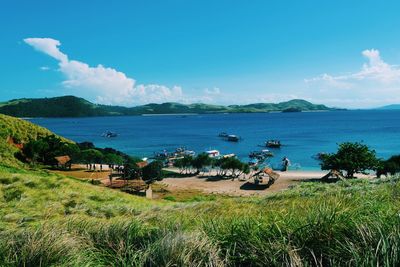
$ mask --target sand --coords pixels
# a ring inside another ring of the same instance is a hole
[[[266,181],[259,186],[255,186],[252,179],[242,180],[234,179],[236,180],[226,179],[218,179],[213,176],[191,176],[183,178],[167,177],[158,183],[164,188],[172,193],[176,193],[189,190],[202,192],[208,194],[218,194],[234,196],[266,195],[288,189],[291,186],[306,181],[311,181],[322,177],[327,174],[327,171],[292,171],[282,172],[276,171],[280,176],[276,182],[270,186],[265,185]],[[103,172],[90,172],[85,169],[85,165],[74,165],[72,171],[52,171],[54,172],[63,174],[81,179],[100,180],[100,182],[106,186],[111,186],[108,177],[110,171],[103,169]],[[126,184],[121,180],[114,180],[112,187],[114,188],[118,188]],[[356,175],[360,178],[371,178],[374,176],[362,175]],[[175,168],[168,168],[169,171],[180,172]],[[211,173],[211,175],[215,175],[215,173]]]
[[[319,179],[328,173],[327,171],[289,171],[285,172],[277,172],[280,176],[276,182],[269,187],[265,186],[255,186],[252,179],[241,181],[237,179],[233,181],[230,179],[222,179],[224,180],[199,176],[194,176],[182,178],[164,178],[160,183],[166,186],[166,189],[172,192],[177,191],[190,189],[193,190],[199,190],[205,193],[212,194],[220,194],[234,196],[242,196],[265,195],[287,189],[292,185],[298,184],[303,181],[309,181]],[[369,176],[362,175],[362,178],[369,178]]]

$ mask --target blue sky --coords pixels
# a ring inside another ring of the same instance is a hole
[[[191,1],[187,0],[151,1],[34,1],[4,0],[0,9],[0,25],[2,36],[0,44],[0,70],[2,74],[0,81],[0,101],[24,97],[48,97],[64,95],[77,95],[98,103],[115,104],[130,106],[151,102],[177,101],[186,103],[197,102],[224,104],[262,102],[275,102],[298,98],[340,107],[370,107],[393,103],[400,103],[400,28],[400,1]]]

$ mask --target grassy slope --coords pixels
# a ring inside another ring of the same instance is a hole
[[[127,194],[114,190],[110,190],[101,186],[95,186],[83,181],[61,175],[54,174],[47,171],[43,171],[23,170],[10,167],[0,166],[0,230],[3,230],[28,225],[32,225],[49,220],[58,220],[70,216],[81,216],[82,218],[89,217],[102,219],[123,216],[130,216],[134,217],[143,210],[157,205],[145,199]]]
[[[31,171],[2,167],[0,173],[0,262],[8,262],[9,266],[22,265],[37,266],[40,261],[45,266],[140,266],[144,264],[157,266],[175,263],[179,265],[217,266],[230,265],[256,266],[267,265],[277,266],[294,263],[313,264],[315,260],[326,265],[396,265],[400,264],[400,185],[397,179],[372,181],[358,180],[334,184],[306,183],[285,192],[262,198],[217,198],[213,201],[182,203],[163,201],[151,201],[65,177],[41,171]]]
[[[11,137],[19,143],[25,143],[31,140],[36,140],[37,138],[53,134],[52,132],[47,129],[34,124],[24,120],[0,114],[0,163],[13,166],[21,166],[21,163],[14,158],[14,153],[18,151],[16,147],[12,145],[7,142],[7,138]],[[62,139],[68,142],[73,142],[64,138],[63,138]]]

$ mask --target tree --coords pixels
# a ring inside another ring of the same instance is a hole
[[[193,164],[193,158],[194,157],[187,155],[183,157],[183,158],[175,160],[174,165],[176,167],[180,169],[180,170],[181,175],[184,171],[186,175],[190,170]]]
[[[124,167],[124,171],[123,176],[124,180],[128,180],[139,179],[141,174],[141,171],[136,162],[132,160],[129,160],[125,162]]]
[[[81,161],[87,164],[97,163],[101,163],[103,158],[103,154],[99,151],[95,149],[87,149],[80,152],[80,161]]]
[[[206,167],[211,165],[211,159],[208,154],[204,153],[202,153],[196,156],[192,161],[192,167],[196,169],[196,172],[197,174],[201,172],[202,169]]]
[[[379,165],[377,168],[376,173],[377,171],[377,176],[379,177],[382,175],[389,175],[387,174],[393,175],[400,172],[400,155],[396,155],[391,157],[387,160],[381,160]]]
[[[145,182],[147,184],[151,184],[156,181],[160,181],[163,179],[163,175],[162,171],[163,167],[163,163],[160,161],[153,161],[146,166],[142,168],[142,178]]]
[[[124,162],[124,158],[122,156],[112,153],[107,153],[104,155],[103,162],[105,163],[112,166],[117,165],[122,165]]]
[[[84,141],[86,142],[77,143],[77,144],[81,150],[94,149],[95,147],[93,143],[92,142]]]
[[[234,178],[238,177],[244,173],[246,173],[246,174],[250,173],[250,166],[246,163],[241,162],[238,158],[234,157],[222,157],[211,161],[212,162],[212,166],[216,168],[217,168],[217,176],[226,177],[230,173],[229,177],[230,175],[233,179]]]
[[[79,146],[73,143],[62,143],[57,151],[53,152],[55,153],[55,156],[61,156],[68,155],[71,159],[73,162],[77,162],[77,161],[79,158],[80,150]]]
[[[331,170],[346,171],[346,178],[352,178],[355,173],[363,173],[367,170],[373,170],[377,168],[379,164],[376,154],[374,150],[370,150],[368,146],[357,142],[353,143],[349,142],[346,142],[339,145],[338,151],[335,153],[323,155],[321,158],[321,170]]]
[[[76,144],[72,143],[65,142],[57,136],[53,135],[49,135],[29,142],[24,146],[23,151],[26,157],[30,158],[33,163],[40,162],[44,164],[53,165],[58,164],[54,157],[68,155],[71,159],[75,160],[79,154],[80,150]]]
[[[42,162],[43,164],[45,161],[45,156],[46,152],[49,148],[48,144],[43,140],[41,139],[37,139],[39,140],[35,140],[31,141],[24,145],[23,149],[24,155],[32,161],[32,163]]]

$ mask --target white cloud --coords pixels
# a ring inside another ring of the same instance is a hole
[[[51,69],[47,66],[43,66],[39,68],[41,69],[39,70],[46,71]]]
[[[370,80],[383,83],[387,83],[396,82],[400,81],[400,68],[395,65],[390,65],[382,60],[381,56],[379,51],[375,49],[371,49],[362,51],[362,55],[368,59],[368,63],[365,63],[362,67],[360,71],[353,73],[342,75],[337,75],[337,76],[326,74],[326,73],[314,78],[304,80],[308,83],[323,81],[328,83],[333,86],[342,87],[348,87],[351,85],[347,82],[355,81]]]
[[[382,59],[379,51],[375,49],[363,50],[362,54],[368,61],[363,65],[359,71],[338,75],[334,75],[325,73],[319,76],[309,79],[304,79],[308,89],[303,93],[311,99],[328,104],[345,107],[372,107],[386,104],[399,102],[400,96],[400,66],[389,64]]]
[[[35,49],[48,55],[59,61],[59,70],[66,78],[62,83],[64,87],[76,90],[77,94],[89,95],[92,99],[96,99],[98,103],[109,104],[124,104],[128,105],[152,102],[178,101],[183,98],[182,88],[176,86],[170,88],[166,86],[153,84],[147,85],[137,85],[135,80],[126,76],[126,74],[115,69],[99,65],[92,67],[85,63],[75,60],[70,60],[66,54],[62,53],[59,49],[61,43],[57,40],[49,38],[27,38],[23,40]]]
[[[59,41],[51,38],[27,38],[23,40],[25,41],[25,42],[33,47],[37,50],[43,52],[56,59],[62,62],[67,61],[68,61],[68,59],[67,55],[63,54],[58,48],[61,44]]]

